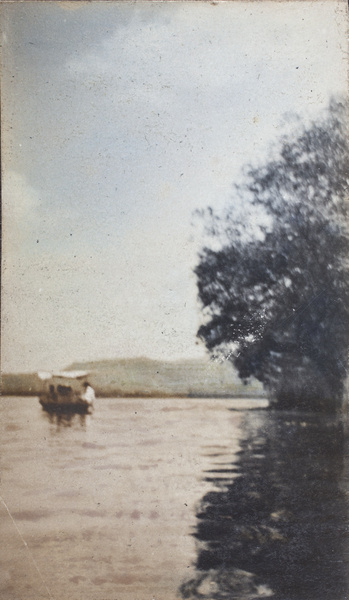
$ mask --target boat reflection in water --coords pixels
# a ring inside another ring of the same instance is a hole
[[[79,428],[85,429],[89,419],[90,418],[88,414],[79,412],[75,412],[71,410],[51,410],[45,409],[42,413],[43,417],[52,425],[56,425],[57,429],[62,428],[69,427],[74,429]]]
[[[348,597],[347,572],[347,507],[345,495],[344,442],[343,425],[339,419],[318,415],[295,413],[253,411],[244,415],[244,434],[236,464],[224,464],[224,455],[212,454],[213,467],[205,478],[215,488],[202,498],[196,516],[197,559],[195,565],[196,575],[182,584],[180,591],[182,598],[199,598],[203,600],[249,600],[266,597],[276,600],[343,600]]]

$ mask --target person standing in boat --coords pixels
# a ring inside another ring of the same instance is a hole
[[[91,404],[93,404],[93,403],[95,399],[95,394],[94,390],[86,380],[83,385],[84,387],[84,395],[83,393],[84,400]]]

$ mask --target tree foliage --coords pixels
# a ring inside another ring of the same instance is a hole
[[[243,184],[235,187],[234,201],[224,215],[215,214],[210,208],[206,221],[215,245],[202,248],[196,270],[199,294],[206,320],[197,333],[212,353],[221,353],[235,365],[241,378],[245,380],[252,376],[260,380],[280,406],[325,409],[339,407],[345,386],[349,337],[348,228],[347,222],[348,214],[347,196],[349,179],[348,151],[345,104],[332,99],[325,116],[295,134],[281,139],[278,155],[259,167],[247,167]],[[238,217],[237,206],[245,206],[245,211]],[[251,221],[257,214],[259,225]]]

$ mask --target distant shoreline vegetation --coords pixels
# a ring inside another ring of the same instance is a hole
[[[254,380],[246,385],[240,381],[236,373],[227,362],[223,363],[202,359],[196,360],[165,362],[142,358],[74,363],[64,370],[72,370],[81,369],[89,372],[89,381],[95,390],[97,396],[101,397],[160,398],[230,398],[239,397],[250,398],[265,397],[265,393],[260,383]],[[43,392],[43,384],[37,373],[3,373],[1,389],[2,395],[35,396]]]

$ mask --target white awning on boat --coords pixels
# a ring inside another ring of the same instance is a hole
[[[43,380],[48,380],[52,378],[52,374],[48,372],[38,372],[37,374],[40,379]]]
[[[88,376],[90,372],[84,371],[62,371],[60,372],[55,372],[51,373],[45,372],[38,372],[38,374],[39,378],[43,380],[47,380],[55,378],[70,379],[82,379]]]

